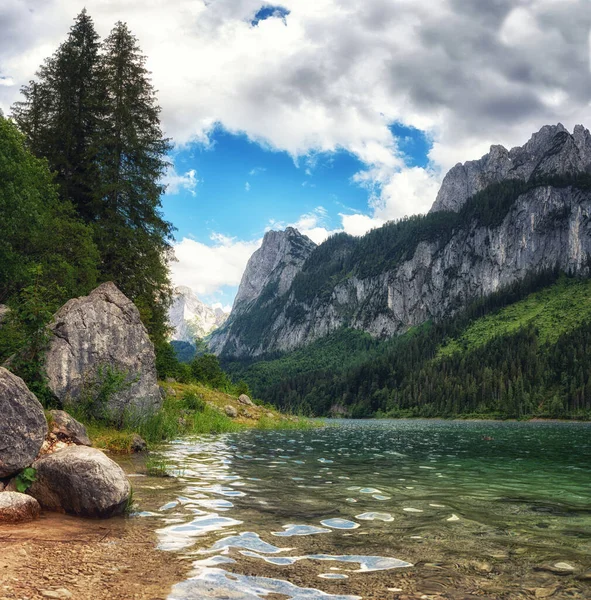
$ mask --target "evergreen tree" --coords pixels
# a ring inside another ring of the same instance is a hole
[[[101,181],[100,195],[102,203],[96,226],[96,240],[102,256],[102,278],[115,281],[128,296],[135,301],[156,343],[163,343],[167,334],[166,316],[171,296],[168,268],[171,253],[172,225],[164,220],[161,210],[162,178],[168,164],[166,156],[170,148],[169,140],[163,137],[159,119],[160,109],[145,65],[146,59],[126,24],[119,22],[104,42],[103,70],[106,89],[105,114],[99,145],[100,149]]]
[[[57,173],[56,180],[59,185],[62,198],[72,202],[79,213],[87,221],[92,221],[94,215],[95,193],[98,187],[98,170],[96,139],[101,120],[103,101],[103,86],[99,55],[100,43],[91,18],[84,9],[76,19],[66,40],[51,57],[46,60],[37,73],[38,81],[32,81],[21,89],[24,99],[13,106],[13,117],[21,130],[27,137],[30,148],[36,155],[47,158],[51,170]]]

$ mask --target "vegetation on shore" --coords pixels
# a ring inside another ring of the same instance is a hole
[[[118,453],[128,453],[132,451],[135,438],[139,434],[148,444],[151,449],[161,443],[173,440],[183,436],[218,433],[229,433],[248,428],[267,429],[308,429],[319,425],[305,418],[282,414],[274,408],[256,403],[252,406],[241,405],[236,396],[210,387],[202,383],[168,383],[162,382],[166,394],[162,408],[155,414],[143,419],[126,418],[120,427],[106,421],[89,420],[85,415],[74,410],[74,414],[87,424],[87,430],[94,446]],[[226,406],[232,406],[237,412],[237,418],[231,418],[224,413]]]

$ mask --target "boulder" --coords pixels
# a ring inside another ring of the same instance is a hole
[[[10,311],[9,307],[3,304],[0,304],[0,326],[8,319]]]
[[[92,443],[87,433],[85,426],[79,422],[66,412],[61,410],[51,410],[50,415],[52,420],[51,425],[51,431],[60,441],[70,441],[76,445],[92,446]]]
[[[105,377],[105,372],[123,374],[125,379],[119,390],[111,395],[108,401],[108,409],[116,416],[128,410],[146,415],[158,409],[162,401],[157,382],[154,347],[142,322],[137,308],[113,283],[109,282],[101,285],[87,296],[70,300],[56,313],[50,326],[51,338],[45,361],[45,368],[50,389],[65,405],[78,402],[83,392]]]
[[[244,405],[251,406],[253,406],[253,403],[249,396],[245,394],[241,394],[238,399],[238,402]]]
[[[147,443],[142,437],[135,433],[132,435],[131,448],[132,452],[137,453],[144,452],[148,449]]]
[[[238,412],[236,408],[231,405],[227,405],[226,407],[225,405],[224,411],[227,416],[231,418],[235,418],[238,416]]]
[[[105,518],[121,514],[125,511],[131,492],[131,488],[123,469],[99,450],[83,446],[72,446],[40,458],[32,465],[37,471],[36,480],[27,492],[38,501],[42,508],[52,511],[64,512],[78,516]]]
[[[8,477],[29,466],[38,455],[47,433],[47,423],[42,406],[34,395],[28,388],[23,380],[4,368],[0,366],[0,478]]]
[[[40,511],[40,504],[32,497],[22,493],[5,491],[0,494],[0,523],[18,523],[31,521],[39,517]]]

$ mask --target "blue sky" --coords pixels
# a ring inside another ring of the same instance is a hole
[[[342,230],[342,215],[367,215],[370,211],[371,194],[379,194],[379,189],[369,190],[354,179],[356,174],[364,171],[366,165],[350,152],[343,150],[313,153],[295,158],[285,151],[274,150],[267,144],[252,141],[244,134],[232,134],[219,125],[209,134],[207,143],[192,143],[177,150],[171,156],[177,181],[172,180],[163,201],[164,214],[177,228],[175,236],[178,243],[189,239],[211,247],[217,247],[222,241],[231,244],[231,240],[259,240],[268,229],[282,229],[287,225],[295,225],[319,242],[330,232]],[[427,167],[431,143],[422,131],[394,123],[391,128],[407,166]],[[230,305],[236,292],[237,284],[221,286],[210,292],[199,292],[205,302]]]
[[[150,0],[86,0],[85,5],[102,39],[118,20],[125,21],[138,39],[158,97],[164,131],[175,141],[174,167],[168,174],[169,191],[164,200],[164,213],[178,228],[172,276],[174,283],[188,286],[207,301],[230,304],[250,254],[258,248],[266,228],[295,225],[318,242],[335,230],[359,235],[392,219],[429,210],[444,174],[456,163],[479,158],[493,145],[520,146],[544,125],[561,122],[571,131],[577,122],[589,126],[591,12],[588,0],[463,1],[410,2],[406,0],[286,0],[276,5],[257,0]],[[62,42],[81,6],[78,0],[5,0],[0,11],[0,109],[9,114],[11,105],[19,99],[19,88],[31,80],[44,59]]]

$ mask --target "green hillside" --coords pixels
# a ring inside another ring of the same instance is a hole
[[[438,353],[438,357],[449,356],[456,352],[469,352],[486,344],[496,337],[509,335],[528,327],[535,328],[537,336],[541,343],[555,344],[560,336],[575,329],[591,319],[591,280],[562,277],[557,283],[547,288],[531,294],[524,299],[493,313],[476,320],[467,327],[460,336],[451,339],[441,346]]]
[[[558,417],[591,418],[591,280],[547,273],[538,275],[473,304],[455,317],[439,323],[429,323],[388,340],[375,340],[359,332],[344,329],[307,347],[285,355],[266,358],[253,363],[235,362],[228,365],[234,376],[244,378],[259,397],[282,408],[314,415],[341,414],[357,417],[380,416],[478,416],[496,418]]]

